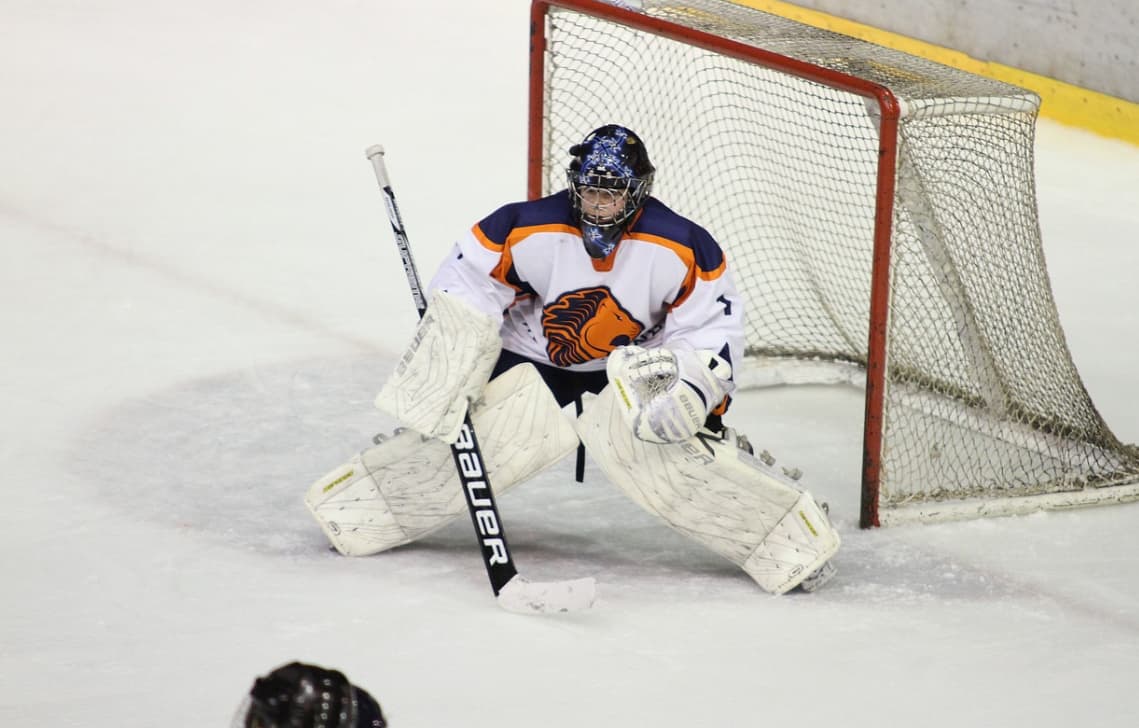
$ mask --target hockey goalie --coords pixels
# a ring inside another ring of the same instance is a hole
[[[835,575],[830,559],[841,543],[824,507],[766,457],[755,458],[745,440],[722,423],[734,388],[732,368],[742,355],[744,306],[721,248],[705,229],[676,213],[650,194],[655,171],[641,138],[627,128],[607,124],[570,149],[566,189],[539,200],[509,204],[488,215],[461,237],[430,283],[428,308],[412,341],[375,401],[403,427],[311,485],[305,502],[336,550],[346,555],[369,555],[411,542],[443,526],[466,511],[451,451],[469,409],[496,497],[584,446],[614,486],[669,526],[738,565],[765,591],[779,595],[797,587],[811,592]],[[576,418],[566,413],[575,401],[582,409]]]

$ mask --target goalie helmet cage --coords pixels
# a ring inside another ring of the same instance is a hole
[[[1052,297],[1041,245],[1034,186],[1033,145],[1039,98],[1029,91],[722,0],[649,0],[609,4],[592,0],[540,0],[532,3],[528,194],[531,200],[564,187],[567,149],[598,125],[619,122],[644,137],[659,171],[653,194],[709,229],[725,248],[748,304],[745,363],[737,379],[744,385],[787,380],[790,363],[866,383],[860,526],[998,515],[1139,498],[1139,449],[1118,442],[1095,408],[1071,359]]]

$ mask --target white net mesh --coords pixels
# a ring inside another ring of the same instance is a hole
[[[1097,413],[1071,361],[1052,298],[1039,238],[1033,172],[1033,137],[1038,99],[1028,91],[720,0],[644,1],[633,8],[640,14],[786,56],[790,73],[581,12],[554,7],[547,16],[541,176],[545,193],[564,187],[566,149],[605,122],[626,125],[640,133],[658,170],[653,195],[708,228],[725,248],[748,303],[747,355],[755,361],[777,358],[867,364],[879,149],[876,101],[796,75],[795,60],[848,74],[888,87],[902,107],[897,146],[879,502],[882,509],[953,499],[985,499],[1098,489],[1139,478],[1139,457],[1133,447],[1120,445]]]

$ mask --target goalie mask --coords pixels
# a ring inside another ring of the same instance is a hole
[[[619,125],[606,125],[593,131],[579,144],[568,150],[573,157],[567,170],[568,187],[575,220],[581,230],[586,251],[594,258],[605,258],[613,251],[634,216],[649,196],[655,171],[642,141],[633,131]]]
[[[264,677],[257,678],[233,721],[234,728],[386,728],[386,721],[377,702],[367,691],[352,685],[342,673],[305,663],[295,662],[279,667]]]

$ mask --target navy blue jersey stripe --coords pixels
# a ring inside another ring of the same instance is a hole
[[[503,245],[512,231],[517,228],[544,225],[573,225],[572,213],[569,201],[568,191],[564,190],[539,200],[510,203],[500,208],[479,222],[478,226],[486,237],[495,244]]]
[[[722,265],[724,257],[721,248],[704,228],[678,214],[656,199],[649,197],[630,232],[643,233],[666,239],[693,250],[696,266],[703,271],[715,271]],[[547,225],[575,226],[567,189],[538,200],[510,203],[498,209],[478,223],[480,230],[493,243],[503,246],[512,231],[518,228]]]

